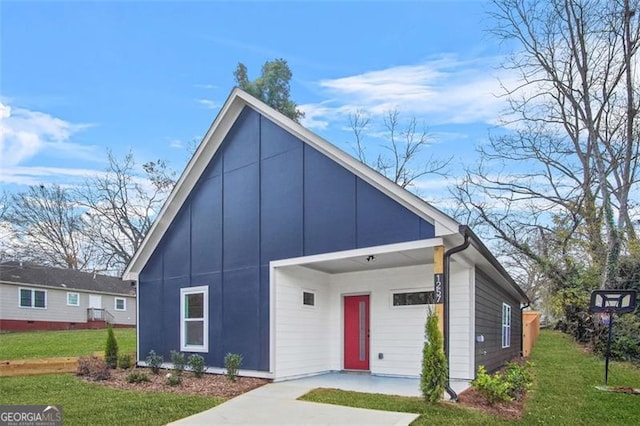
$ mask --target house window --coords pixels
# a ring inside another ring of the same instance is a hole
[[[434,304],[434,291],[420,291],[418,292],[403,292],[393,293],[393,306],[406,306]]]
[[[303,305],[308,306],[315,306],[315,293],[313,292],[307,291],[303,291]]]
[[[80,305],[79,300],[79,293],[67,292],[67,305],[70,306],[78,306]]]
[[[115,304],[114,309],[117,311],[126,311],[126,299],[124,298],[120,298],[116,297],[115,300]]]
[[[181,330],[180,334],[181,340],[181,350],[188,352],[208,352],[208,286],[200,286],[196,287],[182,288],[180,292],[181,296]]]
[[[19,291],[19,306],[25,308],[46,308],[46,299],[47,294],[45,290],[26,289],[22,288]]]
[[[510,347],[511,333],[511,306],[507,304],[503,303],[502,308],[502,348],[506,348]]]

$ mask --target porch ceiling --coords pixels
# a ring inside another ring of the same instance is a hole
[[[308,268],[327,273],[333,274],[400,267],[429,264],[433,263],[433,247],[423,247],[421,248],[406,249],[392,252],[378,253],[374,250],[369,254],[359,255],[335,259],[308,262],[300,265]],[[369,256],[373,256],[375,260],[367,260]]]

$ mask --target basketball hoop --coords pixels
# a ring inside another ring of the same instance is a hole
[[[608,338],[605,363],[605,385],[607,385],[608,379],[609,360],[610,354],[612,329],[614,314],[620,314],[633,312],[636,307],[636,290],[596,290],[591,293],[590,306],[590,311],[596,313],[600,313],[600,322],[604,325],[608,325]]]

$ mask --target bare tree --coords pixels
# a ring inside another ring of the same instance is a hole
[[[370,124],[370,118],[362,111],[357,111],[349,115],[349,124],[354,135],[357,158],[403,188],[410,188],[423,176],[433,174],[443,174],[452,158],[438,159],[431,155],[426,159],[421,156],[423,150],[429,145],[431,138],[426,130],[419,130],[417,121],[415,117],[411,118],[403,128],[400,119],[400,113],[396,110],[392,110],[385,113],[383,121],[385,143],[381,146],[384,152],[377,155],[375,161],[368,161],[364,139]]]
[[[16,257],[52,266],[80,270],[91,268],[95,260],[95,248],[92,242],[84,237],[82,233],[84,224],[80,212],[71,197],[68,190],[58,185],[47,186],[41,185],[29,187],[28,191],[12,195],[10,205],[4,216],[11,225],[16,239],[13,243],[13,249]]]
[[[137,170],[132,152],[120,159],[108,152],[109,165],[104,174],[88,179],[82,186],[75,190],[75,196],[79,205],[86,210],[84,217],[87,225],[84,229],[85,235],[97,244],[100,249],[99,255],[100,262],[108,270],[122,271],[140,245],[174,184],[174,174],[163,160],[142,164],[143,174]]]
[[[495,0],[493,16],[496,23],[495,35],[520,46],[505,67],[520,74],[520,86],[505,88],[511,106],[504,122],[514,131],[492,139],[488,145],[480,149],[481,163],[469,171],[457,190],[457,198],[495,233],[496,237],[534,261],[549,277],[557,279],[558,283],[570,281],[577,268],[594,268],[601,272],[600,286],[610,285],[616,273],[619,253],[627,241],[632,247],[637,239],[631,209],[631,195],[638,182],[637,84],[634,67],[639,39],[637,0]],[[532,238],[545,244],[531,245]]]

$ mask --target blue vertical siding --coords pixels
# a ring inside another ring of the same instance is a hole
[[[243,369],[269,371],[269,261],[281,259],[434,237],[434,227],[280,127],[249,108],[244,109],[139,276],[140,357],[144,358],[152,348],[168,359],[169,351],[179,349],[180,287],[209,285],[209,353],[204,355],[208,366],[222,367],[225,354],[229,352],[240,353],[244,356]]]

